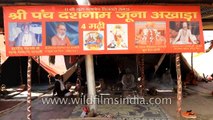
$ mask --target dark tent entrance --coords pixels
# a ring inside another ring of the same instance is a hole
[[[125,72],[126,69],[129,69],[135,78],[135,83],[139,82],[138,79],[141,75],[141,70],[138,58],[139,55],[130,54],[132,55],[124,55],[121,54],[117,55],[94,55],[94,63],[95,79],[98,86],[99,80],[103,80],[106,85],[107,89],[112,89],[117,87],[118,83],[122,81],[122,76]],[[176,83],[175,54],[166,54],[164,58],[162,59],[163,54],[145,54],[144,57],[144,66],[145,86],[146,88],[155,87],[158,89],[172,89]],[[16,86],[27,83],[27,57],[9,57],[1,66],[1,84],[5,84],[7,86]],[[41,67],[38,63],[33,60],[32,65],[32,84],[48,84],[49,82],[48,75],[49,73]],[[86,79],[85,62],[80,63],[81,69],[82,85],[85,85]],[[182,67],[182,76],[184,79],[189,70],[184,61],[181,61]],[[72,83],[76,83],[77,76],[76,71],[67,81]],[[159,63],[160,58],[162,62]],[[169,70],[169,75],[167,74]],[[172,81],[167,79],[172,79]]]
[[[9,87],[10,86],[17,86],[22,84],[26,84],[27,82],[27,61],[28,57],[9,57],[1,66],[1,84],[4,84]],[[48,79],[47,77],[48,73],[41,67],[40,67],[38,63],[33,60],[32,65],[32,84],[43,84],[48,83]]]
[[[137,76],[137,72],[136,59],[135,55],[96,55],[98,56],[94,56],[94,64],[95,74],[96,80],[101,79],[105,79],[106,82],[111,84],[111,85],[115,84],[119,81],[121,80],[121,76],[124,72],[126,68],[130,69],[134,76]]]
[[[134,81],[138,86],[138,88],[141,83],[141,76],[142,72],[141,69],[144,69],[145,85],[145,89],[153,88],[153,87],[161,91],[165,90],[166,91],[173,91],[173,88],[176,88],[177,84],[176,64],[175,63],[175,54],[145,54],[144,57],[144,68],[141,68],[141,65],[138,58],[142,55],[137,54],[137,55],[133,54],[129,55],[125,54],[125,55],[121,54],[117,55],[118,54],[114,55],[94,55],[93,57],[96,87],[97,93],[98,91],[97,87],[101,87],[100,84],[104,84],[103,86],[105,87],[103,91],[100,92],[103,92],[110,91],[113,93],[112,91],[117,91],[118,88],[121,92],[122,90],[122,77],[125,73],[125,69],[129,69],[132,75],[133,73],[134,77]],[[182,79],[184,80],[187,74],[190,70],[187,66],[185,62],[184,62],[181,57],[181,63]],[[86,82],[86,74],[84,61],[81,65],[82,73],[82,83]]]

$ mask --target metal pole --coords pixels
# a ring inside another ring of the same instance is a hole
[[[182,87],[181,74],[180,59],[180,54],[176,54],[176,65],[177,79],[177,120],[180,120],[181,118],[181,111],[182,97]]]
[[[32,116],[31,103],[31,76],[32,62],[32,58],[30,57],[28,57],[28,61],[27,74],[27,93],[28,91],[27,98],[27,118],[28,120],[32,120]]]
[[[94,70],[93,55],[86,55],[86,60],[85,58],[86,65],[85,63],[86,67],[86,71],[87,81],[88,97],[91,101],[92,99],[91,103],[93,103],[89,105],[91,111],[93,108],[95,114],[97,110],[97,108],[96,97],[96,91]],[[78,4],[79,5],[91,5],[89,0],[76,0],[76,1]]]
[[[87,97],[90,101],[91,99],[90,104],[89,106],[90,108],[91,111],[93,108],[95,114],[97,110],[96,97],[95,81],[94,65],[93,60],[93,55],[86,55],[86,60],[85,58],[86,62],[86,65],[85,63],[86,67],[86,73],[87,81],[88,97]]]

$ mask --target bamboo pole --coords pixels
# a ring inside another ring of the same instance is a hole
[[[145,94],[145,81],[144,66],[144,55],[138,55],[136,59],[137,59],[138,69],[139,69],[138,76],[142,77],[141,78],[139,84],[139,89],[140,93],[139,91],[140,95],[140,96],[144,96]]]
[[[19,64],[20,76],[20,85],[24,84],[23,83],[23,79],[22,68],[22,62],[21,64],[22,60],[21,62],[21,57],[19,57]]]
[[[37,56],[38,58],[37,57],[38,61],[38,70],[37,68],[38,76],[38,82],[40,85],[41,81],[41,77],[40,72],[41,74],[40,69],[40,56]]]
[[[145,94],[145,79],[144,68],[145,70],[144,63],[144,55],[141,55],[141,95],[144,96]]]
[[[160,58],[156,66],[155,65],[155,70],[153,74],[153,78],[154,77],[158,69],[162,63],[166,55],[167,54],[163,54]]]
[[[181,74],[180,59],[180,54],[176,54],[176,65],[177,79],[177,120],[180,120],[181,118],[181,111],[182,97],[182,87]]]
[[[31,104],[32,106],[31,101],[31,77],[32,63],[32,58],[30,57],[28,57],[28,61],[27,74],[27,93],[28,91],[27,98],[27,118],[28,120],[32,120],[32,115]]]
[[[140,62],[139,61],[139,56],[140,55],[136,54],[136,64],[137,76],[137,80],[138,82],[139,72],[139,66],[138,66]],[[138,84],[138,83],[137,82],[137,84]]]
[[[193,51],[191,54],[191,69],[194,73],[194,71],[193,68],[194,70],[193,65]]]

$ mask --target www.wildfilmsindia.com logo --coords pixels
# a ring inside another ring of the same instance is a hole
[[[172,104],[172,99],[170,98],[156,98],[158,97],[152,98],[146,98],[146,99],[143,97],[112,97],[94,96],[89,97],[87,96],[83,96],[80,98],[72,98],[66,97],[62,98],[56,97],[43,97],[41,98],[42,104],[81,104],[83,105],[88,104],[86,105],[93,104],[126,104]]]

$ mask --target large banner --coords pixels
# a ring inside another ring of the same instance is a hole
[[[192,52],[204,52],[204,43],[202,29],[201,15],[199,6],[144,6],[139,6],[7,6],[3,7],[4,13],[4,22],[6,41],[7,56],[26,56],[49,55],[74,55],[97,54],[123,54],[156,53],[169,53]]]

